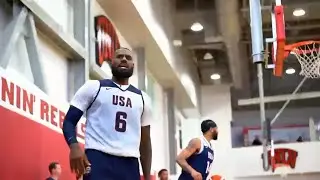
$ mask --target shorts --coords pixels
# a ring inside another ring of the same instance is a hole
[[[140,178],[139,163],[138,158],[132,157],[123,157],[111,155],[97,150],[87,149],[85,152],[91,165],[91,169],[89,173],[83,176],[83,180],[140,180]]]
[[[179,177],[178,180],[192,180],[195,179],[191,176],[192,175],[186,172],[182,172]],[[207,179],[208,175],[209,174],[202,174],[202,179],[205,180]]]

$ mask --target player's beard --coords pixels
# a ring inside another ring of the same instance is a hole
[[[213,140],[217,140],[218,138],[218,133],[214,132],[213,133],[212,138]]]
[[[111,66],[112,73],[114,77],[122,79],[129,78],[133,75],[133,67],[129,69],[122,69],[117,67]]]

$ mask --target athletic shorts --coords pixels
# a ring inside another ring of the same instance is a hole
[[[89,173],[83,176],[83,180],[140,180],[140,178],[139,163],[138,158],[132,157],[124,157],[116,156],[104,153],[100,151],[89,149],[88,148],[85,152],[91,165],[91,169]]]

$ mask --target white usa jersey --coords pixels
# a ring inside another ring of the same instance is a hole
[[[93,149],[117,156],[132,157],[140,157],[139,149],[141,136],[141,126],[149,126],[152,119],[151,106],[150,98],[145,93],[131,85],[119,85],[109,79],[101,80],[100,81],[92,80],[85,83],[78,91],[71,102],[71,104],[86,113],[85,149]]]

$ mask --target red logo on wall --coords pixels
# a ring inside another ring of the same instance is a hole
[[[113,56],[116,49],[120,48],[120,45],[118,37],[115,29],[110,21],[106,16],[101,15],[95,17],[95,27],[96,47],[96,64],[100,66],[101,67],[104,61],[111,61]]]
[[[276,169],[277,165],[286,165],[294,169],[296,165],[296,160],[298,156],[298,152],[294,150],[285,148],[278,148],[274,150],[275,152],[273,161],[272,163],[271,152],[269,149],[268,153],[268,157],[269,165],[272,165],[272,171],[274,171]]]

